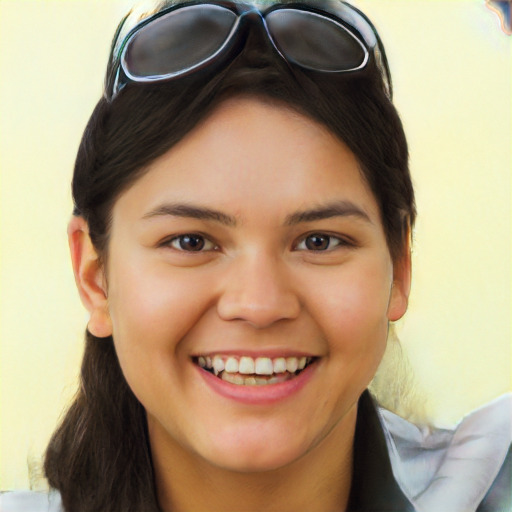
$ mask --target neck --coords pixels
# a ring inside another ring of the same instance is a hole
[[[287,512],[345,510],[348,501],[352,476],[352,458],[357,406],[355,405],[324,439],[298,460],[278,469],[262,472],[239,472],[213,466],[202,458],[167,439],[167,449],[163,449],[163,442],[156,442],[155,436],[150,435],[158,498],[162,512],[187,512],[201,510],[216,512],[276,510]],[[150,433],[157,434],[150,421]],[[159,449],[154,449],[157,444]]]

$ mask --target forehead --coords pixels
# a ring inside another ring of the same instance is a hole
[[[322,125],[286,106],[251,97],[240,97],[224,101],[205,119],[176,145],[150,165],[144,175],[121,196],[117,203],[135,211],[141,208],[153,208],[168,201],[192,201],[213,207],[230,209],[230,214],[239,216],[245,213],[270,212],[285,216],[291,211],[321,203],[345,200],[360,202],[370,216],[379,219],[378,207],[371,192],[363,179],[356,158],[343,142]]]

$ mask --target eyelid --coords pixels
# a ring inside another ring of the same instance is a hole
[[[160,247],[168,247],[178,252],[185,253],[202,253],[217,250],[219,246],[207,236],[205,234],[196,232],[187,232],[167,237],[157,245]],[[205,246],[200,249],[196,251],[192,250],[186,250],[179,246],[179,240],[186,236],[193,237],[201,238],[204,240]]]
[[[293,246],[293,250],[312,252],[327,253],[332,251],[340,247],[352,247],[357,244],[346,236],[319,231],[312,231],[301,236]],[[159,242],[158,247],[169,248],[182,253],[203,253],[218,250],[220,246],[208,236],[200,232],[186,232],[166,237],[166,238]],[[326,249],[313,250],[306,247],[300,247],[310,236],[317,236],[329,238],[329,247]],[[196,251],[183,249],[179,244],[180,239],[187,236],[194,237],[203,239],[205,246]]]
[[[337,234],[319,231],[313,231],[301,236],[298,241],[294,246],[294,250],[305,251],[313,253],[327,253],[332,251],[340,247],[353,247],[356,245],[354,241],[350,240],[348,237]],[[303,248],[298,247],[302,244],[305,244],[306,240],[312,236],[320,236],[328,238],[332,241],[332,240],[336,240],[337,242],[332,248],[330,243],[328,248],[323,250],[320,249],[316,251],[308,248],[304,246]]]

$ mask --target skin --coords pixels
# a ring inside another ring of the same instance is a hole
[[[352,448],[358,399],[373,376],[385,350],[388,322],[401,318],[407,307],[410,279],[409,255],[397,262],[391,261],[376,200],[362,179],[356,159],[346,146],[323,126],[285,107],[253,98],[228,99],[172,149],[151,164],[145,174],[115,202],[106,269],[102,268],[82,218],[70,222],[69,233],[76,279],[83,300],[90,313],[89,330],[99,337],[113,334],[116,350],[127,382],[146,409],[159,498],[163,510],[344,510],[351,483]],[[221,396],[205,383],[191,357],[211,353],[244,355],[308,354],[317,358],[310,379],[299,391],[272,405],[247,405]],[[204,236],[205,246],[202,251],[183,250],[178,236],[192,233]],[[216,218],[194,218],[183,207],[177,213],[176,204],[217,211]],[[323,234],[327,249],[311,250],[311,234]],[[323,211],[322,218],[300,213]]]

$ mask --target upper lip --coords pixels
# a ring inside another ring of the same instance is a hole
[[[319,355],[312,352],[297,351],[289,348],[284,349],[274,349],[253,351],[249,350],[210,350],[202,352],[196,352],[190,357],[195,358],[200,356],[207,357],[219,356],[223,357],[249,357],[254,358],[264,357],[272,359],[282,357],[309,357],[313,358],[320,357]]]

